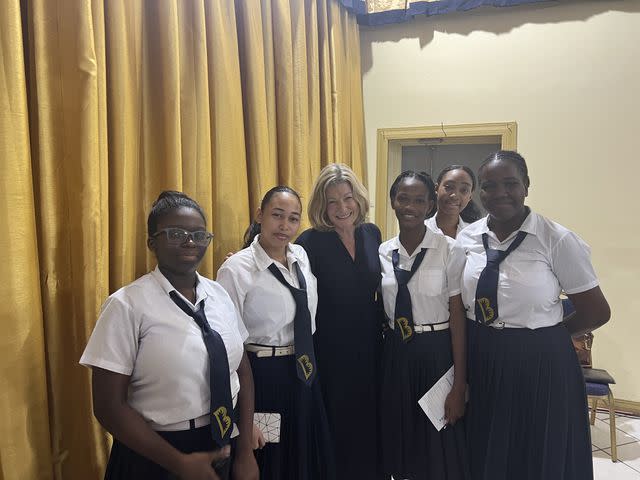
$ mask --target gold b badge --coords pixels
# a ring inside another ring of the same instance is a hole
[[[304,354],[297,358],[297,361],[299,364],[306,380],[308,380],[313,373],[314,367],[308,355]]]
[[[475,300],[477,301],[481,311],[484,318],[484,323],[490,323],[495,320],[495,312],[491,305],[490,300],[485,297]]]
[[[408,339],[413,335],[413,329],[409,324],[409,320],[405,317],[400,317],[395,320],[395,323],[401,334],[403,342]]]
[[[212,414],[216,421],[220,430],[221,436],[223,439],[232,424],[231,418],[229,416],[227,410],[224,406],[221,406],[215,410],[214,410]]]

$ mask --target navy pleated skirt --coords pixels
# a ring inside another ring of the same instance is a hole
[[[281,413],[280,443],[269,443],[256,453],[261,480],[335,480],[335,463],[328,423],[320,388],[318,375],[310,388],[297,379],[294,355],[275,357],[257,357],[255,353],[248,353],[253,372],[255,391],[255,412]]]
[[[383,447],[383,461],[385,473],[397,479],[426,480],[465,480],[470,478],[465,447],[464,418],[438,432],[417,402],[447,371],[453,365],[450,329],[433,332],[416,334],[413,340],[405,344],[391,330],[386,335],[383,351],[383,380],[381,406],[381,428]]]
[[[473,480],[588,480],[593,478],[590,434],[584,381],[569,334],[564,325],[536,329],[492,328],[468,320],[468,376],[470,396],[467,411],[467,436],[471,470]]]
[[[114,439],[104,479],[107,480],[178,480],[177,476],[169,472],[162,467],[132,450],[114,438]],[[184,453],[190,453],[204,451],[211,451],[217,449],[212,437],[209,425],[185,431],[161,432],[156,432],[178,450]],[[229,478],[232,460],[228,460],[222,469],[215,469],[222,480]]]

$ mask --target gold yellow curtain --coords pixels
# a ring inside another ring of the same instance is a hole
[[[216,237],[200,271],[211,277],[227,251],[238,249],[242,235],[264,191],[278,183],[290,184],[307,198],[320,167],[335,160],[351,165],[362,178],[366,178],[358,27],[354,16],[333,0],[6,0],[0,11],[0,245],[2,251],[0,305],[3,333],[0,338],[0,480],[101,479],[110,441],[92,416],[89,372],[77,363],[105,297],[154,265],[145,245],[145,219],[152,201],[162,189],[181,189],[202,203]]]

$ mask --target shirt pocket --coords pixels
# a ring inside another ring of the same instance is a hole
[[[425,268],[420,270],[418,273],[419,277],[419,293],[428,296],[438,296],[442,294],[444,283],[444,270],[442,269]]]
[[[537,260],[521,260],[513,262],[504,269],[504,273],[515,282],[521,285],[529,287],[542,287],[554,282],[555,278],[549,267],[545,262]]]

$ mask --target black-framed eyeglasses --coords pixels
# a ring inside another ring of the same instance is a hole
[[[155,237],[161,234],[166,234],[168,244],[173,245],[181,245],[187,242],[189,238],[192,240],[195,245],[204,247],[209,245],[214,235],[211,233],[203,230],[193,231],[188,231],[181,228],[166,228],[158,231],[150,236]]]

